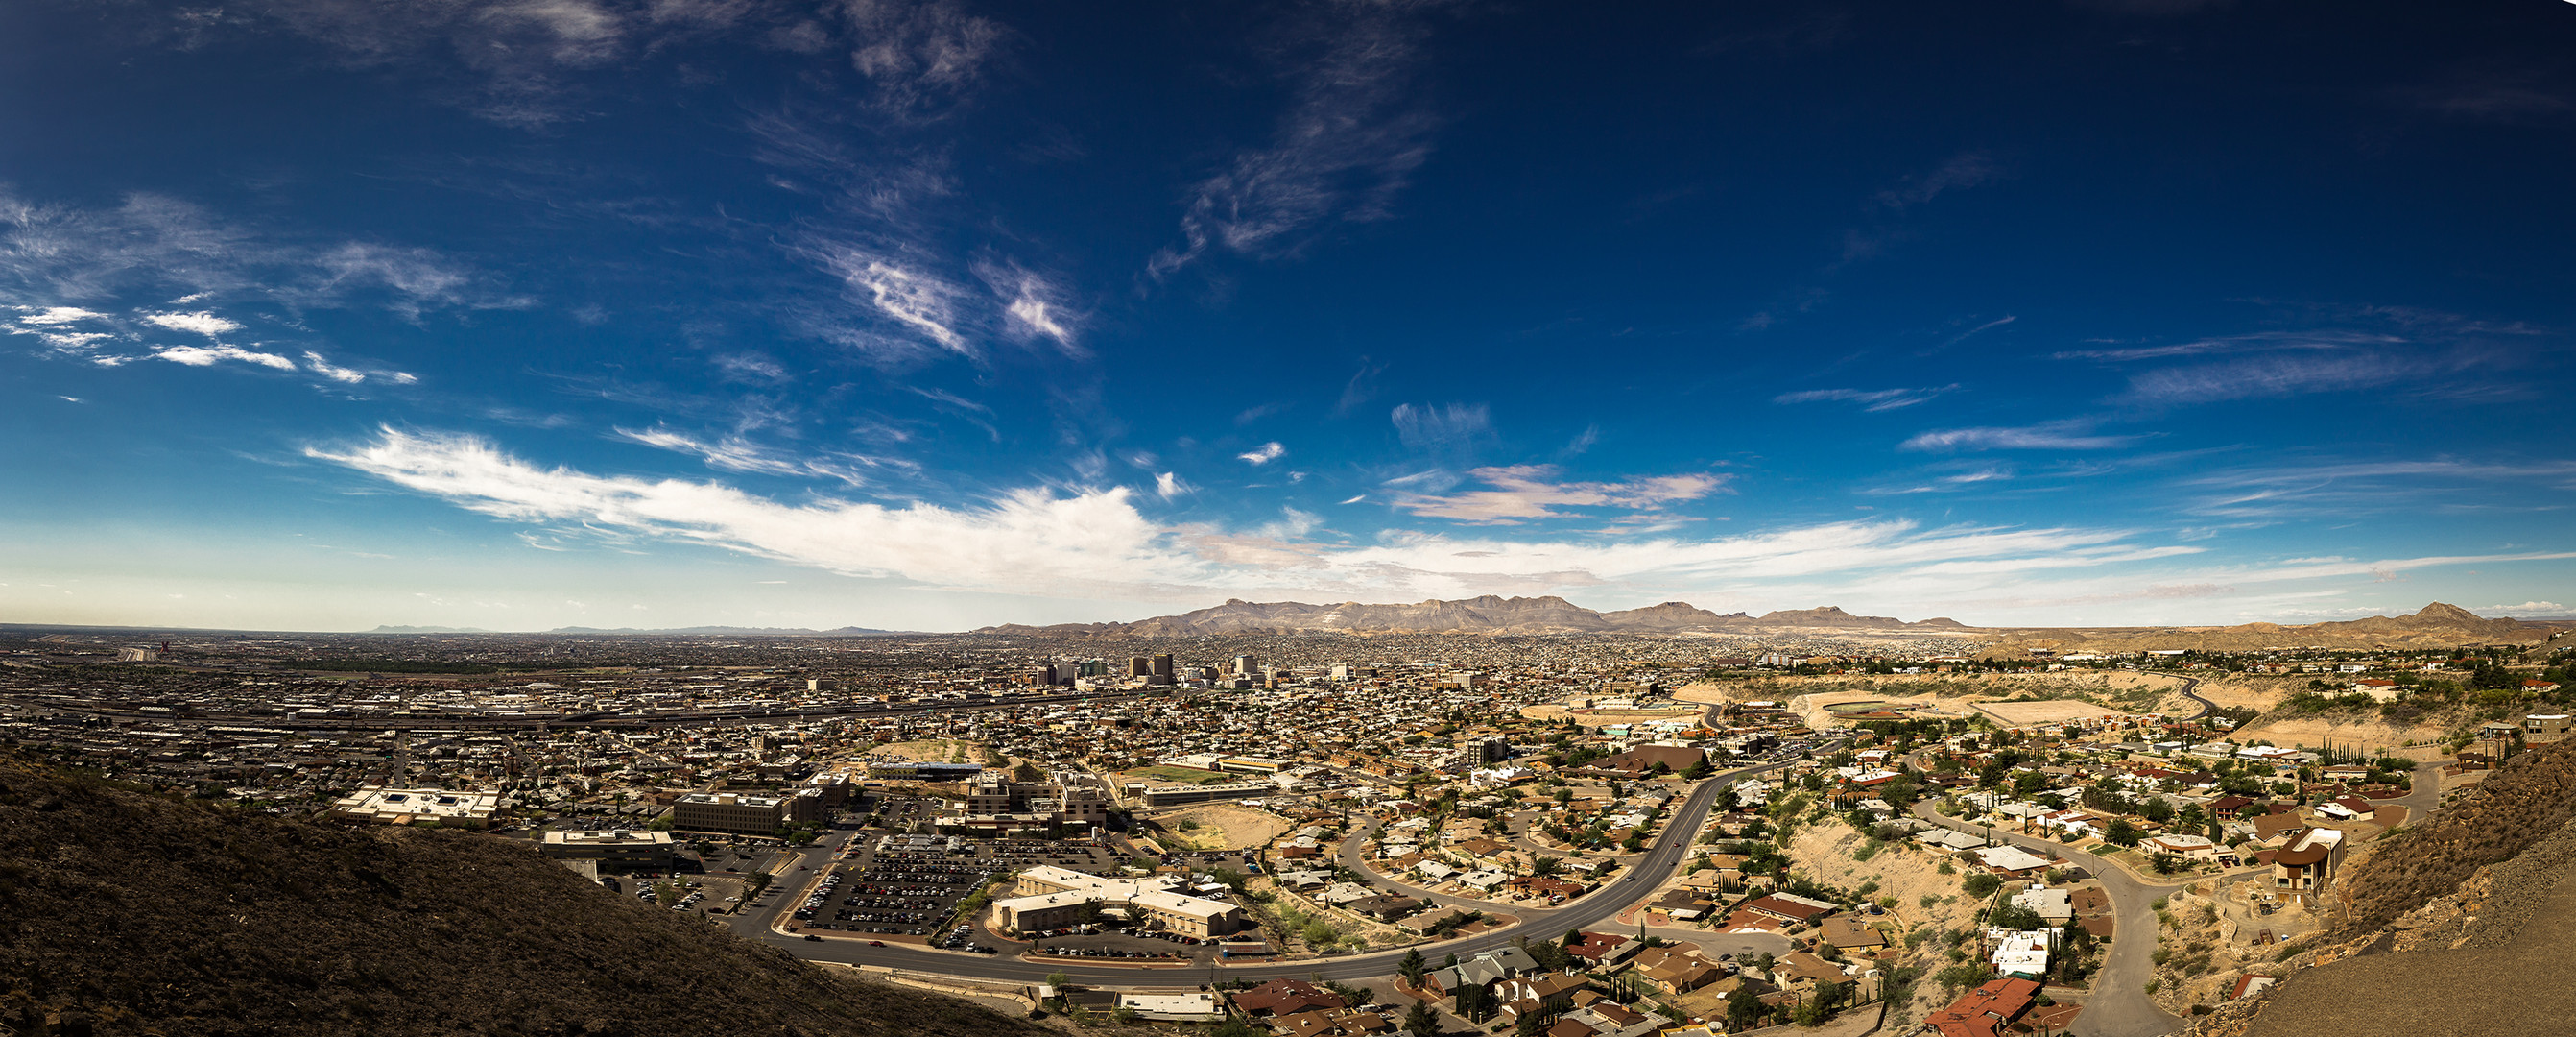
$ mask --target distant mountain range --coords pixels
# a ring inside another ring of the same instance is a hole
[[[870,628],[846,627],[820,631],[806,628],[759,628],[724,626],[702,626],[697,627],[656,629],[561,627],[541,632],[548,634],[623,635],[707,635],[730,636],[848,636],[899,633],[895,631]],[[369,633],[390,634],[487,634],[495,631],[476,628],[381,625]]]
[[[2508,618],[2488,619],[2457,606],[2435,602],[2410,615],[2296,625],[2262,622],[2220,627],[2080,628],[2018,629],[2007,634],[1991,647],[1999,655],[2023,648],[2110,653],[2179,649],[2235,651],[2301,647],[2370,648],[2381,646],[2427,648],[2483,644],[2527,644],[2548,642],[2576,625],[2565,619],[2540,622]]]
[[[1490,595],[1461,601],[1430,600],[1413,604],[1360,604],[1252,603],[1234,599],[1207,609],[1125,623],[1061,624],[1046,626],[1011,624],[978,629],[980,634],[1083,634],[1148,637],[1297,632],[1551,634],[1566,633],[1753,633],[1814,631],[1861,632],[1966,633],[1974,630],[1946,617],[1910,622],[1887,617],[1855,616],[1835,607],[1771,612],[1758,617],[1741,612],[1718,614],[1679,602],[1605,613],[1577,606],[1559,597],[1505,598]]]

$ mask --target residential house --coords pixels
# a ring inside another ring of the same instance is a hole
[[[1854,916],[1838,915],[1825,918],[1821,924],[1821,936],[1826,943],[1847,952],[1860,953],[1873,953],[1887,946],[1888,942],[1884,934]]]
[[[1726,970],[1696,955],[1669,948],[1656,948],[1640,953],[1635,960],[1638,974],[1666,993],[1676,995],[1701,988],[1726,977]]]
[[[2342,857],[2344,846],[2344,833],[2336,829],[2314,828],[2295,834],[2285,847],[2274,854],[2272,861],[2275,888],[2314,893],[2330,880]]]
[[[1235,1009],[1248,1015],[1285,1017],[1316,1010],[1337,1010],[1348,1006],[1345,999],[1306,981],[1280,978],[1231,995],[1231,1003]]]
[[[2039,982],[2017,978],[1999,978],[1980,985],[1947,1008],[1932,1014],[1926,1021],[1942,1037],[2002,1037],[2010,1025],[2028,1012],[2041,986]]]
[[[1773,893],[1749,901],[1742,905],[1743,910],[1789,923],[1803,924],[1812,922],[1841,909],[1837,904],[1785,893]]]

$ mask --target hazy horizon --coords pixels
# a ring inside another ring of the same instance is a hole
[[[929,629],[1146,618],[1226,600],[1389,601],[1559,594],[1606,611],[1680,599],[1721,614],[1815,607],[2002,626],[2287,623],[2401,614],[2440,600],[2486,614],[2576,614],[2576,416],[2563,404],[2576,380],[2576,78],[2576,5],[2279,7],[2079,0],[2002,11],[1764,3],[1700,10],[1314,1],[1095,9],[971,0],[820,5],[782,0],[209,6],[26,0],[0,17],[0,620],[259,629],[763,627]]]

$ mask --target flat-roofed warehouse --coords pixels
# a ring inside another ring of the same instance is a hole
[[[366,786],[334,802],[333,810],[341,816],[388,823],[412,823],[429,820],[487,822],[498,807],[499,793],[445,790],[430,788],[394,788]]]
[[[603,831],[546,831],[539,848],[541,855],[560,860],[591,860],[606,863],[634,865],[666,865],[674,856],[675,842],[670,832],[621,830]]]
[[[785,819],[788,802],[785,798],[752,796],[733,793],[693,793],[679,798],[675,803],[673,826],[681,830],[722,832],[739,834],[768,835],[777,830]]]
[[[1107,879],[1055,866],[1037,866],[1025,870],[1019,875],[1018,895],[995,903],[1003,927],[1023,932],[1062,928],[1080,923],[1091,905],[1101,910],[1122,910],[1149,927],[1201,938],[1223,935],[1244,927],[1246,918],[1240,905],[1178,892],[1179,879],[1168,876],[1140,879]]]

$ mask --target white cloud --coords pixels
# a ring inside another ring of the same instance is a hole
[[[75,307],[54,306],[41,308],[33,307],[20,307],[27,314],[18,318],[19,323],[32,326],[53,326],[79,321],[104,319],[109,315]]]
[[[1914,451],[1953,449],[2037,449],[2082,450],[2114,449],[2134,444],[2143,437],[2132,435],[2095,435],[2089,433],[2091,426],[2083,422],[2061,421],[2023,427],[1983,427],[1931,430],[1915,435],[1900,445],[1900,449]]]
[[[1001,309],[1003,332],[1016,339],[1048,338],[1068,354],[1078,357],[1088,355],[1077,343],[1075,329],[1081,322],[1081,316],[1068,305],[1063,291],[1046,278],[1013,264],[978,262],[973,272],[988,285]]]
[[[698,543],[800,563],[850,575],[897,577],[934,586],[1010,590],[1022,593],[1095,593],[1100,586],[1128,586],[1143,577],[1184,580],[1198,575],[1198,563],[1164,545],[1164,535],[1133,509],[1123,488],[1063,497],[1037,489],[1014,492],[984,506],[952,509],[922,503],[900,508],[825,499],[792,506],[713,483],[600,476],[527,464],[473,437],[407,433],[387,428],[376,441],[341,450],[307,448],[308,456],[343,465],[481,513],[524,522],[569,524]]]
[[[144,321],[161,327],[200,334],[211,338],[241,330],[243,326],[236,322],[205,312],[188,313],[148,313],[141,316]]]
[[[289,371],[298,369],[293,361],[283,356],[252,351],[229,345],[219,345],[211,347],[169,347],[151,354],[153,358],[165,360],[189,366],[205,367],[226,361],[235,361]]]
[[[2474,608],[2472,611],[2489,618],[2561,617],[2576,613],[2566,605],[2555,602],[2535,600],[2513,605],[2493,605]]]
[[[877,312],[947,349],[970,356],[975,352],[956,330],[958,286],[922,271],[900,265],[889,258],[847,245],[825,249],[820,255],[826,267],[860,295]]]
[[[1666,530],[1531,540],[1394,531],[1355,545],[1323,528],[1317,516],[1289,509],[1262,526],[1239,530],[1207,525],[1161,526],[1141,516],[1125,488],[1067,494],[1032,487],[968,506],[891,505],[806,494],[789,503],[709,481],[607,476],[528,463],[476,438],[386,430],[369,442],[338,448],[309,448],[308,455],[474,511],[537,527],[551,545],[601,540],[633,552],[654,541],[701,544],[850,575],[893,577],[933,587],[1040,597],[1202,603],[1214,596],[1393,601],[1499,594],[1569,594],[1590,603],[1690,600],[1705,607],[1797,607],[1828,603],[1902,617],[1949,614],[1970,622],[2162,622],[2180,602],[2195,610],[2323,606],[2370,581],[2419,569],[2569,558],[2569,552],[2394,558],[2308,558],[2263,565],[2205,563],[2210,546],[2152,542],[2134,528],[1927,526],[1899,517],[1772,528],[1729,537],[1693,538]],[[1648,498],[1696,491],[1693,487],[1620,491]]]
[[[1238,455],[1240,459],[1256,466],[1266,464],[1277,459],[1285,454],[1286,450],[1282,444],[1274,441]]]
[[[1636,511],[1652,511],[1665,504],[1701,499],[1724,487],[1724,476],[1692,474],[1646,478],[1622,482],[1554,482],[1557,469],[1546,464],[1475,468],[1469,474],[1495,488],[1442,495],[1396,493],[1395,504],[1415,515],[1479,523],[1513,523],[1521,521],[1563,517],[1571,513],[1559,509],[1569,507],[1602,507]]]
[[[1156,475],[1156,494],[1164,500],[1171,500],[1193,489],[1173,472],[1163,472]]]
[[[307,368],[332,380],[349,384],[357,384],[365,382],[369,376],[364,372],[331,364],[317,353],[308,351],[304,354]]]

